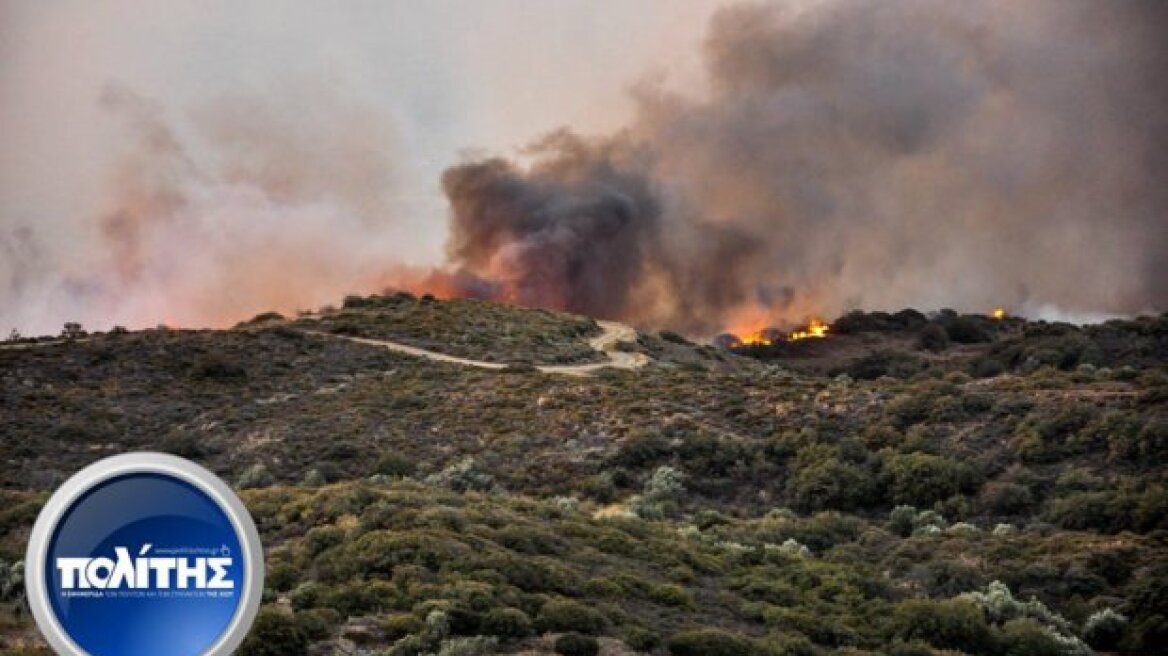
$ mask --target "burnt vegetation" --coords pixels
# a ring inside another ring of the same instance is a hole
[[[198,460],[237,486],[261,529],[268,554],[266,604],[241,654],[722,654],[1083,654],[1098,651],[1163,652],[1168,642],[1168,379],[1165,316],[1079,326],[941,313],[852,313],[833,323],[829,337],[732,352],[697,344],[675,333],[643,334],[622,348],[647,353],[653,361],[639,371],[605,370],[584,378],[543,374],[528,365],[490,371],[424,360],[339,338],[335,327],[353,324],[360,335],[463,347],[518,363],[528,345],[556,345],[528,363],[586,346],[595,324],[579,317],[466,302],[390,296],[349,300],[342,309],[294,320],[267,314],[228,331],[123,331],[0,351],[0,423],[6,467],[0,471],[0,591],[5,609],[0,632],[5,654],[45,653],[23,608],[20,561],[31,524],[50,491],[72,472],[100,457],[129,450],[158,449]]]
[[[805,373],[847,375],[854,379],[873,380],[884,376],[906,380],[920,374],[960,371],[977,378],[987,378],[1005,374],[1028,374],[1047,367],[1069,372],[1080,367],[1125,375],[1134,369],[1160,365],[1168,348],[1168,315],[1147,316],[1083,326],[1060,322],[1032,321],[1017,317],[962,314],[946,309],[928,316],[911,308],[896,313],[852,311],[830,324],[830,344],[822,340],[776,341],[770,344],[732,345],[728,349],[738,354],[783,365]]]

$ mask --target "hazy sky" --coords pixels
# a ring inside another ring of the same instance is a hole
[[[685,84],[698,84],[699,42],[715,0],[501,0],[478,2],[468,0],[337,2],[254,2],[153,0],[26,2],[5,0],[0,3],[0,120],[5,144],[0,161],[0,220],[7,229],[17,220],[76,225],[75,215],[91,211],[119,139],[116,122],[98,105],[103,87],[116,84],[159,104],[176,131],[186,130],[189,115],[231,94],[260,94],[288,104],[289,115],[305,112],[320,88],[378,115],[395,139],[399,183],[394,196],[408,207],[419,203],[417,221],[432,220],[442,205],[437,176],[465,149],[505,150],[521,146],[540,133],[568,123],[586,131],[608,131],[627,119],[630,105],[625,89],[644,75],[671,73]],[[435,255],[444,231],[429,225],[422,233],[423,252],[404,251],[415,258]]]
[[[420,279],[452,290],[705,333],[728,327],[800,321],[857,307],[986,310],[998,304],[1036,316],[1090,318],[1164,310],[1168,297],[1168,193],[1162,174],[1168,163],[1168,3],[1140,0],[763,0],[476,0],[301,2],[0,0],[0,329],[49,334],[71,319],[92,326],[223,326],[268,309],[290,312]]]
[[[0,267],[1,330],[52,331],[68,316],[105,325],[115,321],[152,322],[138,309],[120,306],[94,291],[87,300],[60,290],[106,267],[95,244],[110,197],[111,175],[128,152],[125,118],[99,100],[109,88],[141,98],[202,168],[221,156],[222,145],[206,143],[206,115],[234,102],[241,114],[259,102],[268,116],[257,122],[278,124],[293,134],[336,129],[319,125],[361,117],[377,131],[369,147],[387,148],[388,176],[364,182],[386,191],[381,209],[393,217],[365,217],[381,226],[361,238],[376,243],[383,257],[406,263],[431,263],[440,260],[445,233],[445,204],[437,183],[442,170],[471,148],[509,154],[538,135],[567,123],[587,131],[609,131],[629,119],[628,86],[647,76],[664,76],[682,86],[699,85],[700,40],[709,15],[719,3],[712,0],[555,0],[307,2],[256,2],[148,0],[35,2],[0,0],[0,257],[7,239],[10,253]],[[15,273],[17,236],[35,233],[38,262],[20,263],[26,273]],[[304,305],[328,300],[310,295]]]

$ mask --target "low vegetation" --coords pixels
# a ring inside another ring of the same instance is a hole
[[[589,318],[537,310],[527,310],[469,299],[439,301],[427,296],[419,298],[407,293],[399,293],[387,296],[347,297],[342,308],[304,316],[294,325],[311,330],[320,330],[339,335],[393,341],[454,356],[485,361],[520,364],[567,364],[601,360],[604,356],[588,346],[587,339],[601,333],[597,323]]]
[[[0,421],[7,467],[0,471],[0,648],[11,654],[41,653],[17,586],[27,532],[51,489],[71,472],[104,455],[138,449],[162,449],[200,461],[237,486],[259,525],[269,557],[264,610],[241,654],[671,654],[1087,654],[1092,650],[1155,654],[1168,647],[1168,376],[1162,317],[1072,330],[1014,320],[977,319],[953,332],[938,316],[850,315],[835,335],[808,348],[848,351],[825,368],[801,367],[801,353],[773,353],[756,360],[694,344],[675,334],[643,335],[633,347],[655,357],[648,367],[581,378],[541,374],[529,368],[487,371],[427,361],[313,332],[325,321],[266,317],[233,331],[150,331],[95,335],[49,346],[0,350]],[[916,364],[871,376],[836,372],[872,355],[843,340],[864,340]],[[475,311],[526,314],[513,308],[428,301],[435,314],[461,313],[485,335],[507,334]],[[372,324],[379,303],[424,305],[419,299],[363,299],[347,311]],[[974,363],[990,358],[1002,364],[1000,373],[979,377]],[[1077,359],[1054,358],[1072,341],[1082,346]],[[394,339],[423,330],[393,325]]]

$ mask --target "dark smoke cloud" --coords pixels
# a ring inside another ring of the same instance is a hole
[[[907,1],[740,5],[718,12],[711,25],[705,51],[710,93],[697,100],[647,84],[637,88],[637,117],[616,135],[585,138],[564,130],[526,152],[527,165],[495,159],[467,162],[447,170],[442,182],[451,204],[450,267],[462,281],[486,280],[495,294],[508,300],[702,332],[835,314],[848,308],[955,307],[976,310],[1002,305],[1033,314],[1124,314],[1168,308],[1168,195],[1166,191],[1168,24],[1163,3],[1030,2],[950,3]]]

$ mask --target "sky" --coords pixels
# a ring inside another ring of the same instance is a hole
[[[432,288],[708,334],[727,328],[791,324],[852,309],[955,308],[979,312],[998,305],[1033,316],[1084,321],[1163,310],[1168,301],[1168,195],[1162,183],[1166,134],[1164,10],[1154,2],[857,0],[489,0],[322,2],[135,0],[0,2],[0,330],[45,335],[74,320],[88,327],[224,327],[268,309],[288,313],[395,286]]]
[[[569,123],[587,131],[608,131],[627,120],[632,108],[627,88],[645,76],[696,83],[704,24],[718,3],[704,0],[563,0],[551,3],[534,0],[401,2],[273,2],[90,0],[43,3],[0,1],[0,233],[10,246],[0,270],[3,327],[30,333],[53,332],[69,317],[99,327],[121,322],[152,326],[168,317],[197,323],[221,323],[243,306],[184,310],[167,302],[120,303],[110,295],[162,295],[122,281],[109,281],[100,220],[134,137],[127,135],[126,119],[102,97],[131,95],[149,106],[202,168],[222,155],[223,145],[206,142],[208,115],[224,110],[267,115],[254,121],[278,123],[288,140],[306,136],[305,147],[328,140],[337,129],[321,123],[356,121],[369,133],[334,138],[382,150],[386,165],[364,183],[385,193],[375,209],[391,216],[364,217],[377,228],[365,230],[357,242],[374,242],[379,257],[408,265],[440,261],[445,237],[445,203],[438,184],[442,169],[471,152],[513,153],[539,134]],[[329,289],[302,298],[303,308],[334,300],[361,284],[351,271],[338,271]],[[89,285],[120,289],[78,290]],[[347,142],[345,153],[361,145]]]

